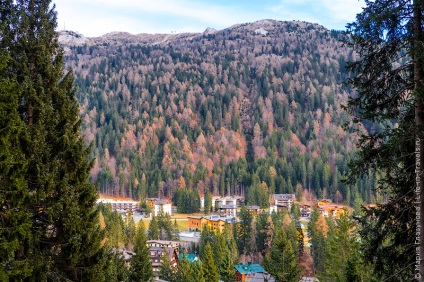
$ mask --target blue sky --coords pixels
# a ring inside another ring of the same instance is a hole
[[[56,5],[56,10],[58,14],[58,30],[66,29],[80,32],[86,36],[99,36],[112,31],[126,31],[133,34],[144,33],[198,32],[202,32],[208,27],[223,29],[238,23],[252,22],[260,19],[293,20],[301,20],[320,24],[330,29],[344,29],[346,23],[354,21],[356,15],[364,5],[363,0],[235,0],[100,0],[52,0]]]

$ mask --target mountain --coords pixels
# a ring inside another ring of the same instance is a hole
[[[341,46],[339,41],[343,36],[342,32],[326,29],[320,25],[296,21],[288,22],[262,20],[252,23],[238,24],[223,30],[208,29],[201,33],[159,34],[133,34],[116,32],[93,38],[87,38],[69,31],[60,31],[60,38],[66,52],[66,65],[74,70],[86,142],[93,142],[94,167],[91,172],[91,179],[97,182],[102,193],[136,198],[155,197],[171,197],[176,189],[186,187],[203,193],[208,189],[214,194],[244,194],[248,204],[267,205],[269,193],[296,193],[299,199],[305,200],[314,196],[331,198],[337,202],[357,203],[363,200],[369,202],[379,196],[370,191],[375,185],[375,178],[363,179],[356,187],[340,183],[354,148],[356,136],[343,131],[342,126],[350,117],[340,108],[352,91],[345,84],[345,64],[355,56],[351,49]]]

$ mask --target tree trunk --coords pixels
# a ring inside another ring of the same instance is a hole
[[[424,126],[424,119],[423,88],[424,74],[422,61],[423,51],[423,32],[421,23],[422,23],[422,5],[420,0],[414,0],[414,15],[413,24],[414,28],[413,33],[414,38],[413,45],[414,80],[415,100],[415,122],[417,131],[415,147],[416,167],[416,203],[417,215],[419,215],[416,232],[420,232],[419,236],[416,240],[416,266],[415,270],[417,281],[423,281],[424,271],[424,263],[420,261],[424,258],[424,252],[423,248],[424,236],[424,230],[421,229],[424,225],[424,206],[422,198],[424,194],[424,177],[422,166],[424,166],[424,153],[421,151],[424,150],[424,138],[419,136]]]

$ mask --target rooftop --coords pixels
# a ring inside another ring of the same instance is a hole
[[[238,208],[234,205],[224,205],[219,208],[221,209],[234,209]]]
[[[160,200],[156,200],[155,205],[161,205],[170,204],[168,200],[158,199]]]
[[[273,198],[276,200],[295,200],[295,194],[275,194],[274,193]]]
[[[252,263],[245,264],[241,263],[237,265],[235,265],[236,270],[240,273],[242,274],[257,273],[266,273],[266,272],[262,266],[258,264],[250,264]]]

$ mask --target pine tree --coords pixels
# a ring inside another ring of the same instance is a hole
[[[209,189],[206,189],[206,191],[204,197],[204,211],[205,215],[208,215],[210,213],[212,206],[212,198]]]
[[[17,273],[22,270],[27,276],[26,263],[19,263],[22,257],[32,266],[31,280],[87,280],[94,276],[100,281],[105,279],[101,273],[108,261],[104,256],[109,256],[100,245],[103,236],[98,223],[98,213],[95,208],[97,193],[94,184],[88,182],[92,164],[89,160],[90,149],[86,145],[83,137],[80,133],[79,107],[75,97],[74,79],[71,71],[64,73],[63,52],[59,45],[56,32],[56,12],[50,6],[50,1],[20,0],[15,3],[6,0],[1,3],[1,11],[9,10],[15,13],[8,26],[13,40],[12,46],[6,46],[10,53],[7,76],[15,78],[20,87],[18,92],[10,91],[10,101],[18,101],[12,113],[18,112],[22,129],[22,134],[16,131],[16,148],[20,146],[22,154],[17,150],[10,163],[16,166],[14,184],[16,190],[12,199],[6,192],[9,207],[19,206],[19,212],[16,216],[17,222],[22,230],[14,243],[16,249],[6,255],[12,264],[11,268]],[[31,240],[24,234],[31,228]],[[14,180],[7,175],[6,180]],[[5,186],[9,190],[13,186]]]
[[[203,271],[203,275],[205,279],[205,281],[212,282],[218,282],[219,278],[219,274],[217,268],[215,264],[211,247],[209,243],[207,243],[204,250],[202,258],[201,257]]]
[[[192,265],[188,260],[184,251],[183,255],[177,266],[177,272],[176,272],[174,281],[177,282],[194,282],[196,281],[192,278],[194,277],[194,273]]]
[[[285,232],[281,229],[276,232],[271,248],[270,252],[265,256],[264,261],[264,266],[267,271],[278,281],[291,282],[295,282],[299,281],[300,277],[300,268],[295,254],[290,243],[287,238]]]
[[[232,228],[228,225],[226,224],[224,228],[224,231],[222,235],[224,237],[231,255],[232,259],[232,260],[235,264],[237,262],[239,258],[237,246],[236,242],[233,235]]]
[[[164,246],[161,256],[161,265],[159,273],[159,278],[160,278],[167,281],[172,281],[174,275],[173,270],[170,263],[168,253],[166,248]]]
[[[219,271],[220,279],[224,282],[231,282],[235,281],[235,272],[234,265],[230,251],[227,247],[223,252],[222,258],[219,267]]]
[[[143,224],[140,224],[136,234],[134,249],[135,255],[132,256],[130,262],[129,281],[144,281],[146,282],[153,281],[153,275],[152,264],[150,259],[148,255],[149,254],[149,250],[146,244],[146,239],[145,230]]]
[[[172,238],[169,239],[171,240],[178,241],[180,240],[179,233],[180,232],[178,226],[176,219],[174,219],[174,223],[172,227]]]
[[[153,216],[150,222],[149,227],[148,239],[151,240],[158,240],[160,236],[159,232],[159,228],[157,220],[155,216]]]
[[[193,270],[193,282],[208,282],[205,280],[204,273],[202,264],[199,260],[198,262],[193,262],[192,261],[191,266]]]
[[[24,124],[20,118],[17,110],[19,102],[18,98],[19,92],[16,81],[9,79],[5,69],[10,58],[3,48],[0,51],[0,153],[0,203],[2,207],[0,210],[1,223],[0,228],[0,269],[0,281],[10,281],[22,279],[31,275],[31,264],[27,259],[28,251],[24,245],[29,245],[32,238],[30,214],[23,208],[30,197],[28,188],[25,179],[25,173],[28,162],[25,158],[21,144],[24,128]],[[0,37],[4,38],[4,27],[8,22],[3,21],[0,25]],[[5,17],[5,12],[2,8],[0,15]]]
[[[136,226],[133,218],[131,212],[127,212],[126,225],[125,231],[126,244],[134,244],[136,231]],[[142,221],[141,224],[143,224]]]
[[[234,225],[235,231],[236,236],[235,236],[239,254],[248,254],[250,251],[249,241],[251,236],[251,230],[252,216],[247,210],[245,206],[242,206],[239,217],[240,221]]]
[[[361,13],[357,15],[356,21],[348,25],[347,43],[358,55],[358,60],[349,63],[348,68],[352,75],[350,81],[357,91],[354,97],[349,98],[347,109],[353,116],[353,129],[360,135],[358,144],[360,148],[356,157],[350,164],[349,180],[353,183],[363,176],[381,174],[378,190],[391,193],[387,202],[367,211],[361,221],[362,227],[362,240],[367,245],[365,254],[367,261],[375,263],[375,270],[382,280],[390,279],[394,276],[401,281],[409,281],[415,278],[415,230],[416,226],[415,213],[419,213],[420,225],[424,227],[424,201],[418,199],[417,211],[413,209],[416,196],[413,187],[420,195],[424,195],[424,175],[421,168],[416,171],[415,163],[424,163],[424,153],[415,155],[415,151],[424,148],[424,46],[424,1],[407,1],[378,0],[367,2]],[[363,130],[361,124],[371,124],[380,126],[381,130]],[[424,264],[420,263],[419,268],[420,274],[424,277]],[[420,232],[419,240],[424,243],[424,232]],[[421,259],[424,255],[424,248],[419,247]]]

